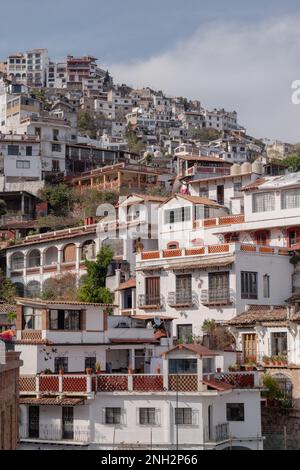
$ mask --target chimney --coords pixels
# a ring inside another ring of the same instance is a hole
[[[94,220],[94,218],[92,217],[85,217],[84,221],[84,225],[91,225],[95,223]]]

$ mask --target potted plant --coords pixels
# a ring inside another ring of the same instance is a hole
[[[96,374],[100,374],[101,372],[101,364],[98,360],[95,365],[95,370]]]
[[[233,364],[231,365],[230,365],[228,369],[229,369],[230,372],[237,372],[239,370],[239,366],[237,364]]]
[[[63,375],[64,374],[64,370],[62,366],[60,366],[59,369],[59,375]]]
[[[133,374],[133,368],[132,367],[128,367],[128,374]]]
[[[91,375],[92,373],[92,368],[86,368],[86,373],[87,375]]]
[[[265,355],[264,355],[262,359],[262,362],[263,366],[268,366],[270,363],[270,357]]]

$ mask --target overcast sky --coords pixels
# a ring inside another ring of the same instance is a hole
[[[163,90],[166,94],[179,95],[200,99],[205,107],[221,106],[239,112],[239,120],[250,132],[258,137],[276,138],[293,142],[300,141],[300,105],[293,105],[291,101],[291,83],[300,78],[300,0],[290,0],[253,0],[247,3],[240,0],[216,0],[210,4],[205,0],[104,0],[52,0],[48,3],[40,0],[15,0],[11,2],[1,2],[0,57],[5,58],[9,53],[36,47],[47,47],[51,58],[62,59],[68,54],[95,54],[103,68],[109,68],[116,82],[137,86],[150,86]]]

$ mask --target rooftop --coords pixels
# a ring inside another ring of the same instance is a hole
[[[262,323],[296,321],[300,321],[300,311],[295,311],[284,305],[279,306],[251,305],[246,312],[242,313],[231,320],[228,323],[229,326],[247,326],[254,325],[258,323]]]

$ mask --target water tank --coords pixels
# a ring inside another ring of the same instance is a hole
[[[246,162],[242,164],[241,169],[241,173],[250,173],[252,169],[252,167],[251,163],[247,162]]]
[[[148,158],[146,157],[151,156],[152,158],[153,154],[153,153],[149,151],[145,151],[143,155],[144,158]]]
[[[238,164],[236,163],[232,165],[230,171],[231,175],[237,175],[241,173],[241,166]]]
[[[154,153],[154,157],[157,158],[161,158],[162,156],[162,152],[158,150],[157,149]]]
[[[262,174],[263,172],[263,165],[261,161],[259,160],[257,160],[253,162],[252,167],[252,172],[258,174]]]

